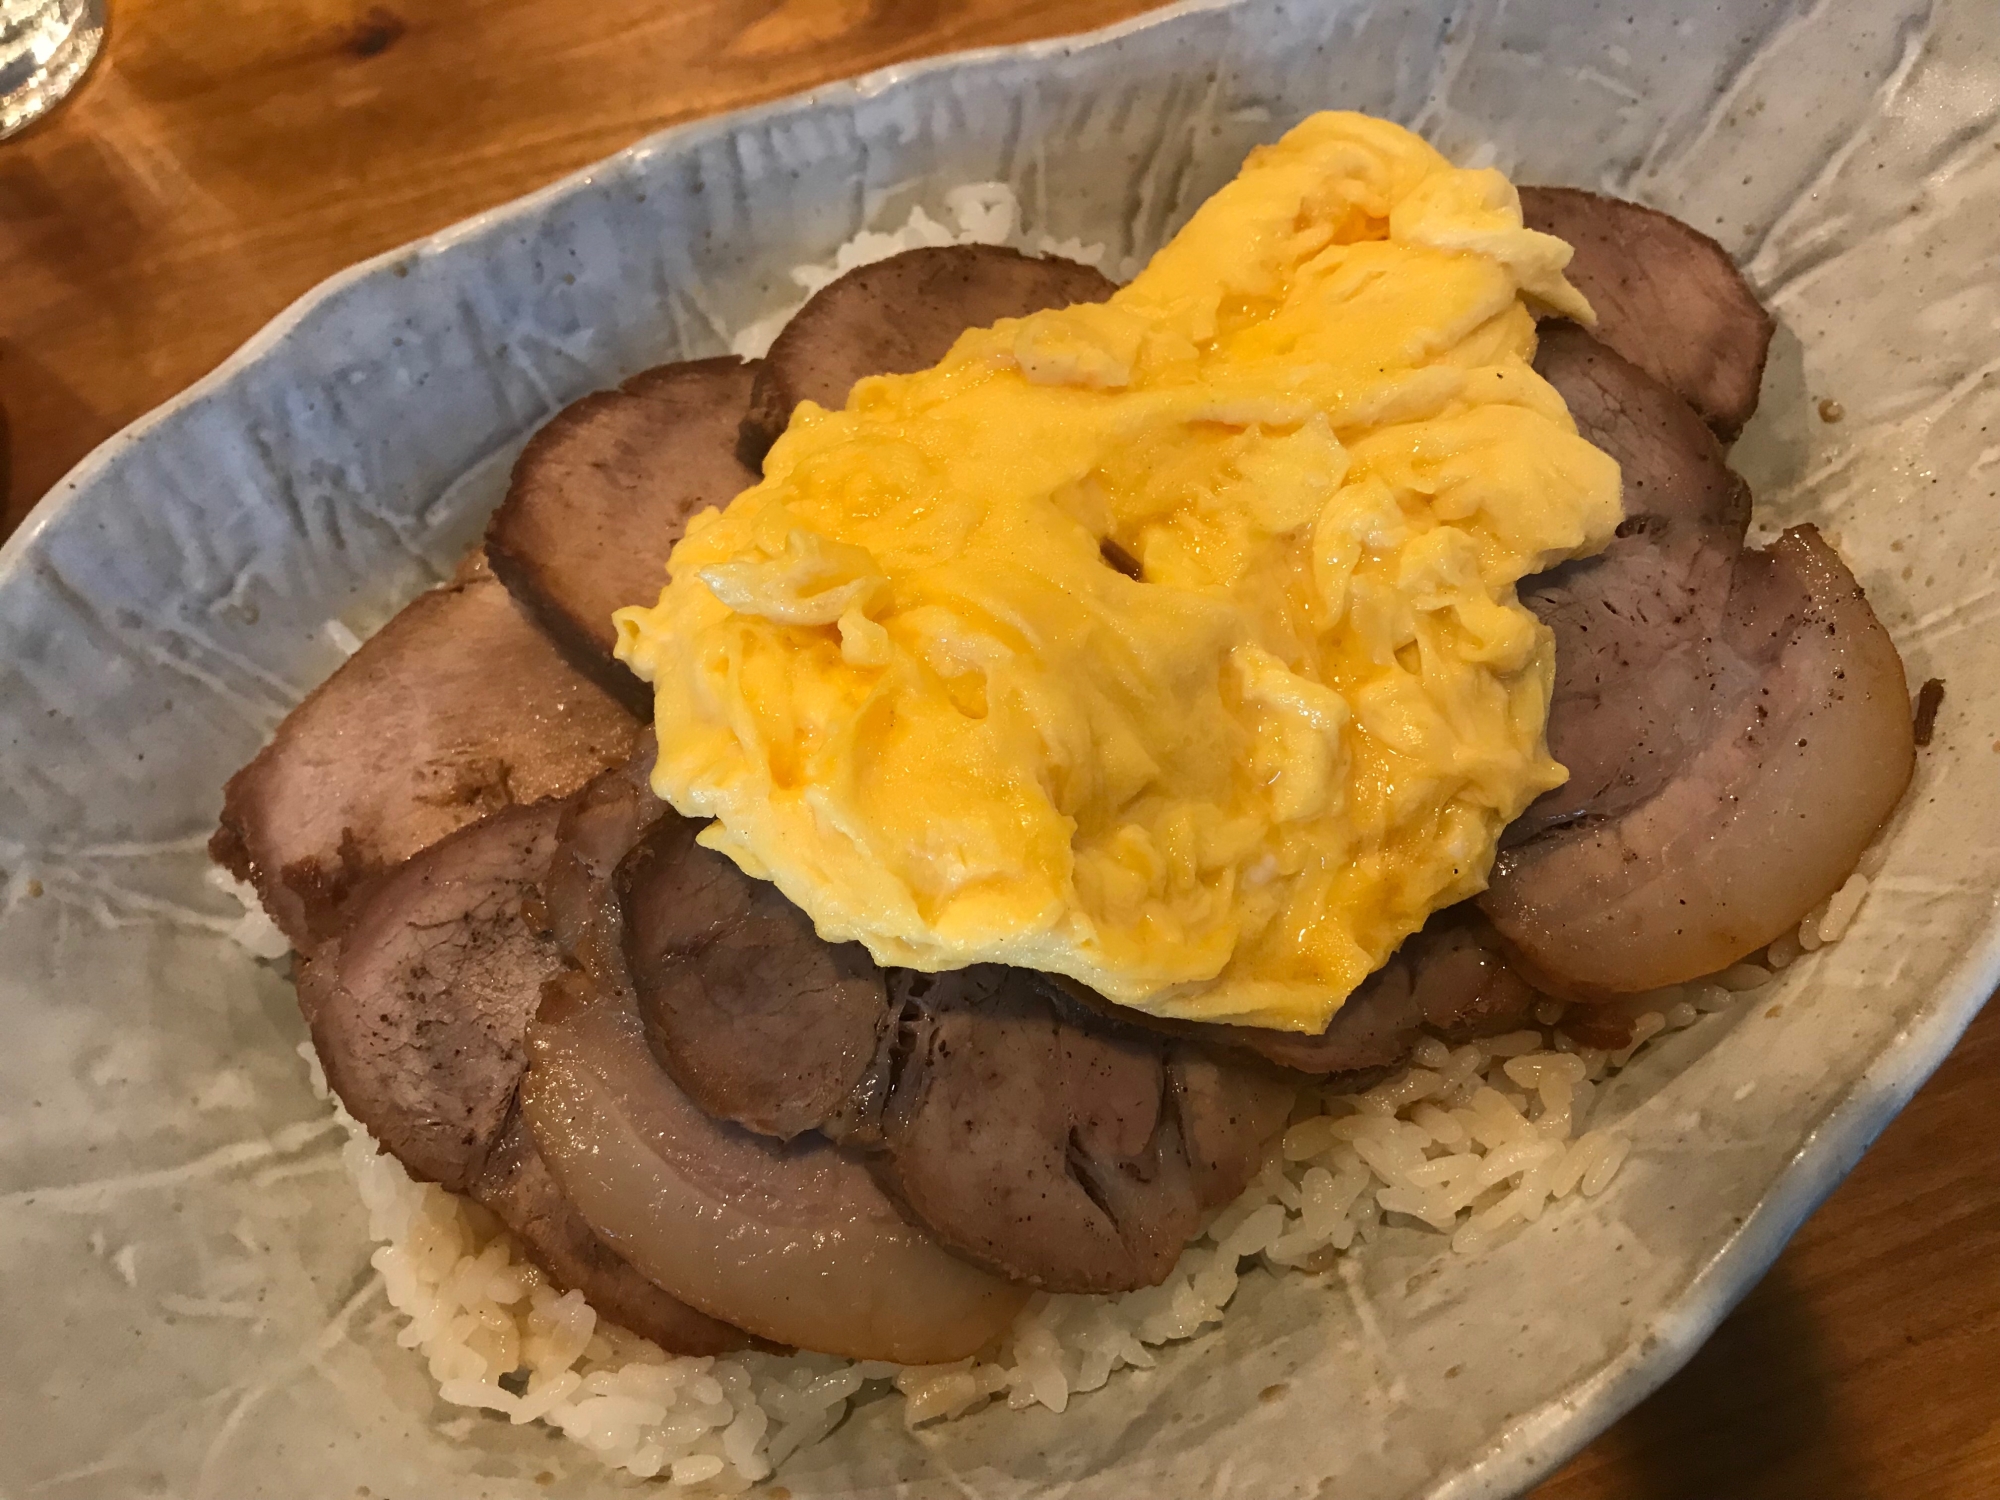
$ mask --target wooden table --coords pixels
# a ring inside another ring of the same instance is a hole
[[[1144,0],[458,0],[297,0],[283,7],[242,0],[115,0],[109,57],[62,113],[0,150],[0,397],[14,432],[3,531],[94,444],[207,371],[287,303],[345,265],[538,186],[660,127],[922,54],[1082,29],[1140,12]],[[2000,1077],[2000,1006],[1981,1018],[1945,1066],[1689,1368],[1536,1492],[1536,1500],[1846,1500],[1893,1494],[1904,1500],[2000,1494]]]

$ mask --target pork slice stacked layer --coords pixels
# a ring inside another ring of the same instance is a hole
[[[358,902],[343,932],[319,946],[298,970],[299,1000],[331,1088],[413,1175],[468,1195],[494,1212],[561,1285],[578,1288],[607,1317],[680,1353],[714,1353],[743,1345],[743,1335],[671,1297],[604,1245],[557,1186],[517,1105],[528,1063],[527,1033],[545,982],[561,971],[563,959],[544,928],[523,915],[553,857],[564,801],[514,807],[455,832],[409,860]]]
[[[1899,656],[1850,572],[1811,526],[1795,528],[1761,551],[1744,547],[1750,498],[1711,434],[1674,392],[1577,328],[1545,328],[1536,366],[1562,393],[1583,434],[1622,464],[1627,517],[1602,555],[1564,565],[1522,587],[1522,600],[1555,632],[1557,673],[1548,727],[1550,748],[1572,779],[1536,802],[1509,832],[1480,907],[1520,971],[1541,989],[1581,1002],[1643,992],[1717,972],[1789,931],[1843,883],[1899,801],[1915,763],[1910,700]]]
[[[1431,921],[1314,1036],[1155,1021],[1035,974],[988,967],[932,976],[882,970],[856,945],[827,945],[772,885],[747,878],[648,790],[643,687],[612,659],[611,610],[652,602],[688,517],[744,488],[800,399],[837,407],[857,379],[933,364],[965,328],[1112,291],[1090,268],[977,247],[913,252],[843,276],[809,301],[762,364],[715,360],[653,370],[564,410],[527,448],[487,536],[491,563],[414,602],[304,704],[230,786],[216,856],[253,882],[301,953],[300,999],[333,1088],[411,1172],[487,1203],[555,1280],[672,1351],[713,1352],[746,1338],[923,1364],[962,1357],[999,1337],[1029,1289],[1113,1292],[1161,1281],[1190,1237],[1255,1174],[1305,1075],[1364,1078],[1399,1065],[1425,1034],[1457,1039],[1521,1026],[1541,992],[1594,1000],[1719,967],[1768,940],[1839,884],[1900,793],[1910,755],[1900,664],[1845,568],[1808,529],[1746,552],[1747,493],[1718,446],[1752,410],[1770,322],[1713,242],[1652,211],[1564,189],[1526,189],[1527,217],[1578,245],[1574,276],[1601,313],[1596,334],[1548,324],[1537,366],[1625,473],[1627,521],[1605,554],[1534,579],[1521,592],[1558,638],[1550,744],[1573,776],[1510,829],[1491,890]],[[1785,810],[1812,798],[1811,828]]]
[[[665,559],[694,513],[723,506],[758,477],[735,457],[735,437],[763,365],[721,357],[646,370],[613,390],[593,393],[563,409],[532,438],[515,465],[508,492],[488,525],[484,551],[494,571],[573,662],[641,716],[651,708],[646,686],[614,659],[613,611],[625,605],[653,603],[665,581]]]
[[[877,375],[914,373],[939,363],[963,331],[1050,308],[1105,301],[1117,288],[1095,269],[1065,259],[1028,257],[1001,246],[963,246],[908,251],[848,272],[810,298],[777,336],[759,373],[750,406],[741,421],[738,453],[744,463],[758,467],[802,400],[825,409],[840,410],[857,380]]]
[[[220,826],[209,847],[216,860],[255,886],[266,909],[298,950],[305,953],[339,927],[351,898],[439,839],[509,806],[565,796],[627,754],[635,720],[602,687],[576,670],[492,574],[478,571],[417,597],[286,717],[269,745],[227,783]]]
[[[1159,1282],[1208,1214],[1243,1190],[1291,1106],[1296,1087],[1269,1068],[1219,1055],[1208,1060],[1199,1090],[1186,1080],[1198,1047],[1080,1010],[1039,975],[987,965],[937,976],[879,969],[858,945],[827,945],[770,884],[748,878],[729,860],[693,844],[695,827],[655,802],[656,815],[608,877],[623,923],[620,983],[629,986],[655,1056],[680,1087],[711,1116],[781,1139],[816,1132],[864,1157],[877,1182],[939,1239],[963,1256],[1014,1281],[1059,1292],[1118,1290]]]

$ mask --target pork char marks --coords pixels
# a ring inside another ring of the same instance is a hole
[[[349,924],[305,962],[298,977],[300,1002],[330,1085],[343,1103],[413,1175],[474,1198],[496,1213],[559,1286],[578,1288],[602,1314],[676,1352],[705,1354],[743,1346],[744,1336],[669,1297],[600,1242],[557,1187],[517,1111],[517,1094],[527,1067],[526,1032],[546,981],[559,971],[562,959],[546,935],[523,918],[523,907],[554,852],[563,803],[510,808],[451,835],[417,855],[354,903]]]
[[[652,605],[666,581],[666,559],[694,513],[724,506],[759,477],[735,457],[736,438],[761,365],[730,357],[661,366],[570,404],[536,433],[514,466],[508,493],[488,525],[485,549],[497,574],[569,655],[638,713],[650,706],[649,692],[613,655],[612,612],[626,605]]]
[[[447,835],[509,805],[566,795],[629,753],[635,722],[609,694],[571,667],[495,579],[476,576],[420,594],[287,716],[269,744],[229,781],[211,856],[256,888],[265,908],[301,953],[336,929],[344,904],[361,887]]]
[[[1599,319],[1595,332],[1600,340],[1685,399],[1724,442],[1732,441],[1755,410],[1774,323],[1722,246],[1676,218],[1638,204],[1568,187],[1524,187],[1519,191],[1526,225],[1569,241],[1575,252],[1565,274],[1590,302]]]
[[[1060,258],[1032,258],[1002,247],[976,245],[914,249],[845,273],[812,296],[780,333],[768,353],[741,431],[739,453],[746,464],[760,465],[800,402],[808,399],[831,411],[843,407],[855,382],[871,375],[914,373],[939,363],[963,331],[1050,308],[1107,300],[1117,287],[1093,268]]]

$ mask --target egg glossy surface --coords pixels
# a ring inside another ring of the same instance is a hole
[[[1501,827],[1564,775],[1543,742],[1554,652],[1550,635],[1514,598],[1519,578],[1605,545],[1620,517],[1617,465],[1578,436],[1558,395],[1532,371],[1535,307],[1590,315],[1561,274],[1568,246],[1522,227],[1515,190],[1497,171],[1458,169],[1398,125],[1327,112],[1259,151],[1109,303],[1059,309],[968,332],[933,370],[861,381],[839,413],[802,404],[752,489],[689,526],[657,606],[619,612],[620,656],[655,686],[659,794],[712,824],[702,838],[802,906],[829,940],[861,940],[882,962],[938,971],[993,960],[1069,974],[1121,1003],[1165,1015],[1315,1030],[1430,912],[1482,888]]]

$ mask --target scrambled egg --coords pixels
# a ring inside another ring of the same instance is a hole
[[[618,612],[619,655],[656,689],[657,792],[685,814],[713,819],[701,841],[782,888],[829,940],[859,940],[883,963],[936,971],[991,960],[1067,974],[1120,1003],[1162,1015],[1314,1031],[1430,912],[1482,889],[1502,827],[1566,774],[1545,749],[1553,638],[1515,598],[1517,579],[1605,545],[1621,516],[1617,465],[1577,435],[1560,397],[1532,371],[1534,303],[1587,319],[1590,309],[1562,277],[1568,246],[1522,226],[1516,191],[1498,171],[1456,169],[1407,130],[1360,115],[1328,112],[1262,149],[1110,303],[1044,312],[966,333],[934,370],[859,382],[842,412],[801,405],[754,488],[691,523],[657,606]]]

